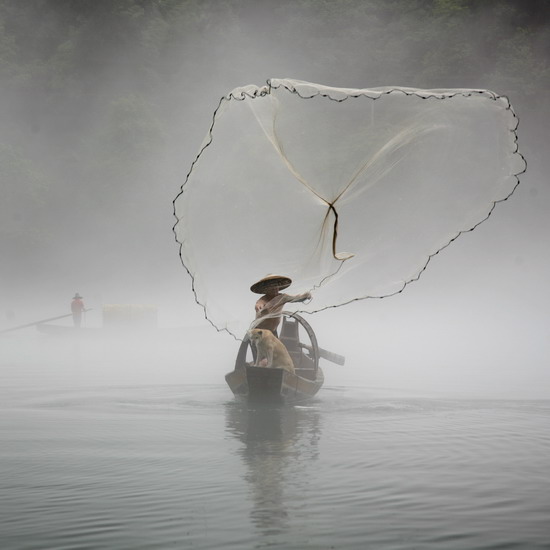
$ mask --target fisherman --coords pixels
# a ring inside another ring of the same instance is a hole
[[[77,292],[73,298],[71,304],[71,310],[73,318],[74,328],[80,328],[81,324],[82,314],[85,310],[84,302],[83,301],[83,297]]]
[[[251,286],[250,289],[253,293],[259,294],[263,294],[257,301],[255,305],[256,320],[266,317],[254,327],[272,331],[275,336],[278,336],[277,331],[278,326],[281,320],[281,313],[285,304],[291,302],[303,302],[312,298],[311,293],[307,292],[297,295],[282,294],[278,291],[285,289],[291,285],[292,281],[289,277],[274,275],[268,275]]]

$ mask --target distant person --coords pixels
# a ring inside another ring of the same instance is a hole
[[[265,319],[254,325],[254,328],[267,329],[277,336],[277,329],[281,319],[281,313],[285,304],[291,302],[303,302],[311,298],[311,294],[307,292],[297,295],[282,294],[278,291],[285,289],[291,285],[292,280],[286,276],[271,275],[265,277],[251,286],[250,290],[257,294],[264,294],[255,304],[256,320],[266,317]]]
[[[80,328],[82,318],[82,314],[85,310],[84,302],[83,301],[83,297],[76,293],[72,300],[71,305],[71,310],[74,324],[75,328]]]

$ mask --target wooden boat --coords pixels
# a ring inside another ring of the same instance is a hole
[[[292,357],[295,367],[295,374],[280,368],[255,367],[252,363],[250,344],[249,340],[245,336],[238,351],[234,370],[225,376],[226,381],[232,391],[236,396],[246,399],[250,402],[280,402],[291,403],[303,401],[315,396],[324,383],[324,376],[319,364],[320,352],[315,335],[310,325],[297,313],[282,312],[283,319],[279,338],[286,347]],[[305,333],[309,343],[300,342],[301,332]]]

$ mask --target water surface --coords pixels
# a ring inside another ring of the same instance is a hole
[[[315,401],[299,407],[250,408],[234,400],[224,384],[97,384],[89,377],[86,384],[77,384],[79,377],[67,379],[74,384],[56,385],[23,352],[19,362],[2,363],[0,399],[0,524],[3,550],[84,549],[221,548],[233,550],[268,548],[317,549],[550,549],[550,401],[455,399],[420,396],[380,388],[324,387]],[[100,366],[97,355],[88,360]]]

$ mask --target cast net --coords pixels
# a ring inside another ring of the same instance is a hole
[[[290,277],[294,282],[286,292],[293,294],[309,291],[313,294],[309,303],[296,304],[297,311],[312,313],[358,300],[393,296],[419,277],[433,257],[465,231],[470,231],[489,217],[496,204],[512,195],[526,164],[516,145],[518,120],[507,98],[489,91],[460,89],[426,90],[393,87],[366,89],[334,88],[300,81],[272,79],[264,87],[248,86],[236,89],[220,100],[211,127],[173,206],[177,221],[174,227],[182,261],[192,278],[195,296],[212,325],[241,339],[253,319],[256,296],[250,292],[250,285],[270,273]]]

